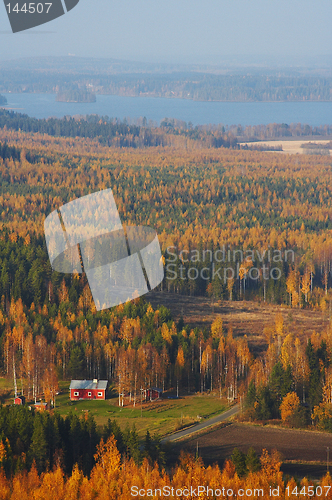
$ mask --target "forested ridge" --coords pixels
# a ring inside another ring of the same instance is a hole
[[[5,127],[12,130],[45,134],[58,137],[79,137],[96,139],[101,145],[119,147],[131,147],[140,148],[158,146],[194,147],[198,148],[207,147],[215,148],[226,147],[237,147],[236,137],[230,132],[226,132],[224,128],[211,131],[197,128],[193,129],[186,126],[177,127],[174,120],[165,120],[161,123],[161,127],[147,127],[147,121],[143,118],[143,125],[130,125],[124,120],[111,119],[107,116],[90,115],[76,119],[72,117],[40,119],[32,118],[27,115],[0,109],[0,128]]]
[[[177,98],[210,101],[250,102],[259,101],[331,101],[331,76],[278,73],[271,71],[257,73],[249,68],[244,75],[242,70],[223,70],[226,74],[215,74],[206,71],[173,71],[153,73],[148,70],[141,73],[128,72],[116,74],[98,70],[93,71],[81,70],[54,71],[43,68],[38,68],[38,78],[35,71],[28,68],[24,70],[4,67],[0,69],[0,92],[41,92],[56,93],[60,87],[77,86],[84,88],[89,87],[94,93],[133,96],[143,96]]]
[[[243,127],[239,125],[235,126],[213,125],[193,125],[176,119],[164,118],[158,128],[157,124],[149,123],[145,117],[139,119],[134,123],[130,123],[106,116],[90,115],[79,117],[71,117],[40,119],[29,117],[28,115],[7,110],[0,108],[0,129],[5,127],[10,130],[44,134],[56,137],[80,138],[95,139],[101,146],[140,149],[159,146],[170,146],[183,149],[199,149],[208,148],[217,149],[221,147],[236,149],[247,149],[249,147],[238,143],[243,142],[271,139],[299,137],[312,138],[316,137],[323,138],[331,136],[332,130],[331,126],[325,125],[312,127],[304,124],[273,124]],[[260,147],[261,150],[273,150],[273,147]],[[276,142],[275,150],[281,149]]]

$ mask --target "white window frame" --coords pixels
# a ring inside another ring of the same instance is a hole
[[[90,392],[88,392],[88,397],[91,397],[92,395],[92,393]]]
[[[98,392],[98,397],[102,397],[103,396],[103,392]]]
[[[74,394],[75,397],[79,396],[79,392],[75,391]]]

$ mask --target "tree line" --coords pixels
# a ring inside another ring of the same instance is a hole
[[[94,418],[89,413],[79,418],[72,410],[68,416],[63,417],[56,412],[38,411],[27,405],[21,406],[0,406],[0,469],[9,477],[35,467],[39,473],[61,466],[64,473],[70,475],[77,465],[84,474],[89,475],[95,463],[94,457],[101,441],[106,442],[111,436],[115,438],[117,449],[124,461],[132,458],[139,466],[144,459],[164,465],[165,455],[157,438],[152,438],[148,430],[142,444],[139,439],[134,426],[131,430],[128,426],[122,431],[116,422],[109,419],[104,426],[97,428]]]
[[[243,458],[234,452],[231,460],[226,460],[222,469],[217,465],[206,467],[201,459],[182,452],[178,464],[170,472],[146,459],[139,465],[132,459],[122,458],[115,439],[111,436],[107,441],[101,441],[95,454],[95,464],[89,476],[83,473],[79,466],[75,466],[70,474],[66,474],[60,464],[45,473],[39,474],[34,466],[28,471],[18,471],[8,479],[2,471],[0,478],[0,487],[3,500],[17,499],[40,498],[44,500],[73,498],[85,500],[99,499],[108,500],[125,500],[131,497],[151,497],[172,496],[192,498],[218,498],[224,496],[233,496],[237,492],[244,497],[273,495],[280,498],[287,498],[292,495],[307,495],[314,499],[331,497],[331,478],[328,472],[318,483],[305,478],[301,481],[288,477],[284,478],[280,470],[281,462],[279,455],[275,452],[269,453],[264,449],[259,460],[251,453],[246,455],[246,469],[243,471]]]
[[[199,147],[222,148],[237,147],[236,138],[230,133],[218,130],[212,132],[201,130],[197,128],[195,134],[188,130],[171,126],[165,120],[160,127],[152,127],[129,124],[124,120],[112,119],[107,116],[89,115],[85,117],[75,118],[70,117],[41,119],[33,118],[27,115],[6,110],[0,108],[0,128],[6,128],[11,130],[45,134],[58,137],[86,138],[95,139],[102,145],[124,148],[138,148],[173,145],[178,143],[186,147],[188,141]],[[59,100],[72,100],[81,97],[74,91],[59,92]],[[84,94],[84,99],[89,99],[88,94]]]

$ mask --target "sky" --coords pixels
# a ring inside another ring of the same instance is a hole
[[[81,0],[77,6],[60,18],[28,31],[12,34],[5,7],[0,3],[0,60],[39,56],[65,56],[70,54],[82,57],[111,58],[139,61],[175,63],[218,63],[235,58],[266,61],[290,61],[296,62],[314,61],[320,57],[332,54],[332,0],[217,0]]]

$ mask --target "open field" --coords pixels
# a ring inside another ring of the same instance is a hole
[[[64,394],[59,395],[56,402],[57,410],[61,415],[66,415],[71,411],[77,412],[78,416],[87,411],[92,414],[96,421],[97,425],[104,425],[109,418],[116,421],[123,430],[127,424],[131,427],[134,423],[140,437],[145,436],[147,429],[152,435],[157,434],[161,437],[177,430],[183,426],[191,425],[202,420],[223,412],[226,408],[225,401],[221,400],[217,397],[212,395],[197,395],[180,397],[179,399],[166,399],[142,404],[142,417],[140,401],[137,401],[135,409],[132,405],[121,407],[118,406],[118,400],[116,397],[103,401],[89,401],[69,402],[68,393],[64,391]]]
[[[274,153],[285,154],[303,154],[303,148],[301,148],[301,144],[308,144],[309,142],[319,144],[325,144],[331,141],[329,140],[316,140],[314,137],[310,140],[283,140],[285,139],[277,140],[279,139],[268,141],[263,141],[244,143],[240,144],[245,144],[249,146],[264,146],[273,147],[281,145],[282,147],[282,151],[270,151]]]
[[[274,448],[280,452],[283,463],[282,470],[286,473],[298,475],[307,475],[318,478],[326,472],[327,446],[332,447],[332,434],[301,430],[296,430],[236,423],[237,424],[229,424],[200,436],[194,436],[173,446],[173,452],[179,452],[181,447],[195,454],[198,445],[200,455],[206,464],[212,464],[216,462],[222,465],[225,459],[230,457],[235,447],[239,448],[244,453],[252,446],[259,455],[265,447],[270,453]]]
[[[217,301],[212,308],[210,299],[205,297],[187,296],[163,292],[151,292],[144,297],[156,308],[159,304],[169,308],[176,322],[182,315],[185,323],[192,327],[209,328],[216,317],[221,314],[226,332],[228,327],[232,326],[234,335],[247,335],[250,347],[257,351],[261,350],[265,347],[264,327],[272,325],[277,313],[282,313],[284,320],[284,326],[285,332],[291,332],[301,336],[304,332],[307,336],[316,331],[320,331],[328,326],[328,317],[320,311],[301,309],[292,309],[285,306],[273,305],[250,301]]]

